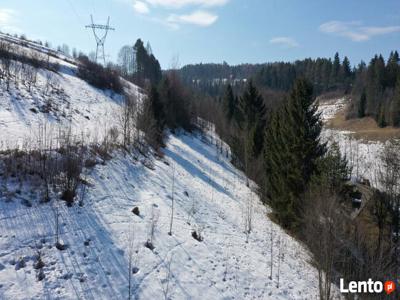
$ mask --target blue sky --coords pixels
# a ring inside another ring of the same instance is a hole
[[[400,0],[375,1],[371,0],[239,0],[2,0],[0,6],[0,30],[4,32],[23,33],[34,39],[49,40],[53,46],[64,43],[86,52],[92,51],[96,46],[91,32],[83,27],[90,22],[90,13],[94,16],[95,23],[104,23],[109,15],[111,19],[111,25],[116,28],[116,32],[111,32],[106,42],[106,53],[110,55],[109,59],[115,61],[119,50],[123,45],[133,44],[138,37],[150,42],[154,53],[159,60],[163,68],[168,68],[178,56],[180,66],[191,63],[221,62],[225,61],[231,64],[279,61],[291,61],[308,57],[332,57],[335,52],[348,56],[354,65],[362,59],[367,61],[376,53],[382,53],[386,58],[390,50],[400,49]]]

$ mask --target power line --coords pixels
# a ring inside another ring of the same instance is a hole
[[[84,24],[82,19],[77,12],[74,6],[71,1],[72,0],[67,0],[68,4],[69,2],[70,7],[80,23],[83,24]]]

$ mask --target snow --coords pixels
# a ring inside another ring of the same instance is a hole
[[[136,273],[132,275],[132,291],[135,299],[318,299],[318,272],[311,264],[311,257],[306,248],[269,219],[270,209],[261,203],[253,182],[248,188],[246,176],[232,166],[229,159],[216,150],[214,133],[210,132],[204,137],[194,134],[169,134],[164,158],[154,160],[154,167],[149,167],[148,158],[133,155],[121,150],[114,150],[112,159],[85,171],[82,176],[90,183],[82,204],[69,207],[55,197],[48,203],[39,203],[41,193],[38,182],[29,177],[24,179],[0,177],[0,299],[128,299],[129,263],[131,256]],[[70,127],[76,134],[89,135],[88,141],[98,141],[107,130],[118,123],[115,112],[121,109],[122,95],[97,89],[76,77],[74,64],[60,60],[61,71],[53,76],[57,92],[47,95],[44,91],[49,71],[40,70],[37,84],[30,93],[23,84],[11,85],[9,93],[5,89],[4,84],[0,84],[0,114],[1,148],[12,148],[28,142],[33,145],[40,126],[46,125],[56,134],[59,128]],[[55,248],[55,217],[59,215],[60,239],[68,246],[63,252]],[[146,247],[153,215],[158,216],[153,243],[156,248],[152,251]],[[43,269],[44,280],[38,281],[39,270],[34,268],[39,250],[45,265]],[[50,113],[32,112],[30,108],[39,108],[50,99],[54,108]],[[245,231],[246,211],[252,211],[252,232],[247,236]],[[124,81],[127,93],[141,95],[138,88]],[[174,199],[174,219],[172,235],[169,234],[172,199]],[[201,231],[204,241],[198,241],[192,237],[193,230]],[[140,215],[136,216],[131,212],[134,207],[139,207]],[[83,188],[81,184],[77,200],[82,200]],[[272,255],[273,275],[269,279]]]
[[[330,142],[337,141],[342,154],[345,155],[348,160],[349,164],[352,168],[352,177],[354,181],[364,178],[369,180],[372,186],[379,188],[381,184],[379,176],[379,171],[382,165],[381,157],[384,146],[385,143],[360,140],[354,138],[346,132],[342,132],[337,130],[325,129],[323,133],[323,137]]]
[[[382,186],[379,177],[379,172],[381,165],[382,167],[381,155],[385,145],[384,143],[352,138],[352,132],[330,129],[325,127],[322,133],[322,139],[328,143],[337,142],[341,153],[347,157],[349,164],[352,168],[352,180],[355,181],[361,179],[361,178],[368,179],[373,186],[379,188]],[[319,111],[324,122],[328,121],[336,115],[340,111],[345,108],[349,101],[344,98],[340,98],[338,99],[332,99],[319,105]]]
[[[87,142],[100,141],[112,127],[119,126],[118,117],[124,97],[111,91],[98,89],[76,76],[77,66],[58,58],[50,57],[61,66],[57,73],[44,69],[39,69],[36,84],[31,86],[31,90],[18,79],[15,84],[13,79],[8,92],[4,82],[0,84],[0,149],[20,147],[27,144],[31,147],[35,146],[34,138],[38,135],[39,127],[47,126],[55,139],[60,128],[70,128],[73,135],[78,136],[84,136]],[[140,99],[143,95],[138,87],[126,81],[121,79],[125,92]],[[49,112],[41,110],[49,104],[51,108]],[[26,51],[36,51],[31,48]]]
[[[4,41],[9,43],[15,47],[26,52],[37,52],[41,54],[48,55],[50,56],[50,62],[55,62],[60,63],[63,65],[75,66],[76,63],[73,58],[67,56],[63,53],[50,48],[35,42],[27,39],[23,40],[21,38],[15,37],[11,35],[0,32],[0,40]]]
[[[246,186],[246,177],[230,164],[227,158],[218,155],[216,148],[198,137],[182,134],[177,136],[170,135],[164,158],[156,161],[154,170],[147,168],[140,162],[122,152],[116,151],[112,160],[87,171],[87,178],[91,185],[82,207],[76,205],[69,208],[62,202],[58,203],[61,228],[61,238],[68,246],[68,250],[60,251],[54,248],[55,221],[53,208],[56,204],[38,204],[36,189],[27,183],[22,187],[20,195],[10,202],[0,201],[0,283],[0,299],[41,299],[55,296],[64,299],[126,299],[128,294],[128,250],[134,248],[134,264],[139,270],[133,277],[133,289],[136,299],[162,299],[168,265],[171,260],[170,299],[313,299],[317,294],[317,272],[309,263],[310,259],[304,247],[267,218],[268,208],[262,205],[254,191]],[[155,249],[151,251],[143,245],[148,238],[149,224],[153,208],[159,213],[159,219],[154,241]],[[248,199],[252,199],[253,211],[253,229],[246,244],[243,215]],[[42,251],[45,279],[38,281],[32,265],[38,246]],[[169,229],[173,172],[175,176],[175,210],[172,236],[168,235]],[[194,228],[203,228],[204,241],[199,242],[190,235]],[[270,268],[271,230],[273,234],[273,279],[269,279]],[[26,259],[26,267],[16,271],[15,263],[21,256]],[[26,207],[19,202],[25,197],[31,200],[32,207]],[[277,270],[279,248],[281,252],[279,287]],[[134,206],[139,206],[140,216],[133,215],[131,211]],[[9,192],[17,187],[10,180],[7,184]],[[133,247],[129,247],[129,240],[133,240]],[[90,238],[88,246],[83,245]]]
[[[318,108],[321,115],[321,119],[325,121],[332,119],[338,112],[345,108],[348,103],[348,98],[343,97],[343,98],[325,100],[325,101],[319,103]]]

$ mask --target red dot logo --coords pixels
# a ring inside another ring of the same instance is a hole
[[[393,292],[395,291],[396,287],[395,283],[392,281],[387,281],[386,283],[385,281],[384,288],[385,292],[389,295]]]

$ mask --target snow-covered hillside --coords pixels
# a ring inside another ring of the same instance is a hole
[[[381,158],[382,151],[385,143],[356,139],[352,137],[351,132],[342,131],[328,128],[324,128],[322,135],[324,140],[330,143],[334,141],[338,143],[342,153],[346,156],[352,168],[352,175],[354,179],[364,178],[369,180],[372,185],[379,188],[380,184],[378,171],[382,165]],[[319,111],[324,122],[326,122],[333,118],[337,113],[346,108],[347,103],[346,98],[340,98],[338,99],[331,99],[330,101],[326,101],[319,106]]]
[[[12,44],[15,47],[27,55],[34,53],[50,60],[52,64],[56,63],[59,67],[57,72],[42,68],[38,69],[34,84],[29,86],[23,76],[13,78],[7,91],[7,84],[3,81],[0,85],[0,148],[14,148],[23,144],[33,145],[40,126],[45,126],[56,135],[60,128],[70,128],[73,134],[84,137],[89,141],[100,141],[109,129],[118,125],[118,116],[123,99],[122,95],[109,90],[103,90],[93,87],[77,76],[77,66],[60,54],[60,57],[52,56],[46,56],[48,51],[44,47],[35,48]],[[126,81],[121,79],[125,92],[140,98],[141,94],[138,87]],[[4,41],[4,35],[0,35],[0,41]]]
[[[169,135],[163,158],[154,158],[154,163],[144,156],[114,149],[109,161],[97,155],[97,165],[84,168],[79,186],[75,203],[71,208],[53,191],[51,201],[43,204],[43,184],[40,178],[31,174],[4,176],[0,163],[0,299],[128,299],[129,289],[134,299],[318,299],[318,274],[306,249],[268,218],[268,208],[261,204],[252,182],[248,188],[245,176],[231,165],[228,158],[217,151],[214,132],[208,132],[206,136],[183,134]],[[118,115],[123,100],[121,95],[95,88],[76,76],[76,63],[64,57],[50,56],[51,61],[60,65],[58,73],[40,68],[35,85],[29,86],[20,78],[13,78],[8,90],[4,82],[0,82],[0,145],[2,150],[23,146],[25,150],[34,148],[40,132],[44,127],[56,138],[59,130],[69,128],[78,136],[84,137],[85,142],[100,141],[109,129],[119,124]],[[123,80],[125,91],[140,98],[140,89]],[[32,45],[27,47],[14,41],[20,47],[25,47],[25,51],[38,51],[42,54],[49,50]],[[67,249],[60,250],[55,247],[57,230]],[[174,202],[172,235],[167,234],[170,230],[172,198]],[[150,239],[155,248],[151,250],[144,245]]]
[[[31,185],[17,186],[12,180],[6,184],[9,194],[20,190],[10,202],[0,201],[0,299],[128,299],[128,268],[129,254],[133,248],[133,264],[137,269],[132,279],[132,291],[137,299],[162,299],[167,288],[170,299],[314,299],[317,294],[317,272],[309,263],[310,258],[302,246],[267,218],[267,210],[259,201],[257,196],[247,187],[244,175],[236,170],[225,158],[217,154],[215,147],[195,136],[182,134],[178,136],[170,136],[164,159],[156,160],[154,170],[149,169],[128,155],[117,151],[114,158],[103,165],[98,165],[86,175],[90,185],[83,206],[66,207],[63,201],[58,204],[61,228],[61,238],[68,246],[67,250],[59,251],[54,247],[55,231],[54,204],[38,204],[36,188]],[[45,279],[37,281],[37,270],[33,269],[38,249],[43,256]],[[151,220],[154,215],[159,218],[155,230],[153,252],[144,246],[151,229]],[[245,211],[250,206],[253,214],[252,223],[253,229],[246,244],[245,224]],[[169,230],[173,183],[174,187],[175,210],[172,236],[168,235]],[[202,232],[204,239],[201,243],[191,236],[194,229]],[[273,251],[273,277],[269,279],[271,251]],[[21,204],[26,197],[31,201],[32,208]],[[135,206],[139,207],[140,215],[136,216],[131,211]],[[25,260],[25,267],[20,266],[20,259]],[[273,238],[271,247],[271,231]]]

